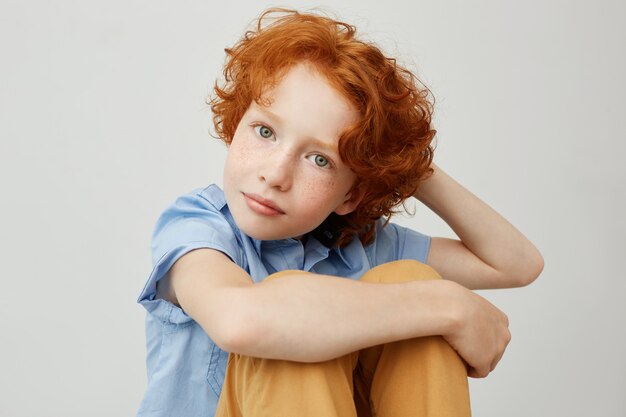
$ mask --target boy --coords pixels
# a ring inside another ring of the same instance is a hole
[[[426,89],[417,89],[413,75],[386,57],[374,46],[355,40],[353,26],[320,16],[279,9],[262,13],[255,32],[250,31],[228,54],[224,87],[215,87],[216,96],[211,102],[217,134],[229,145],[222,190],[214,184],[181,197],[160,216],[153,238],[154,269],[139,299],[147,310],[148,388],[138,415],[163,416],[367,416],[470,415],[467,376],[484,377],[496,367],[510,339],[506,315],[469,289],[515,287],[530,284],[539,274],[544,264],[536,248],[502,217],[432,164],[431,106]],[[412,195],[421,200],[449,224],[461,240],[431,238],[387,222],[393,208]],[[262,21],[271,13],[280,13],[276,21],[264,27]]]

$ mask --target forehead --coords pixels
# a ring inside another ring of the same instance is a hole
[[[250,108],[256,111],[264,111],[272,116],[286,128],[310,133],[316,132],[315,137],[336,138],[344,131],[359,120],[359,113],[352,103],[328,82],[327,78],[311,65],[307,63],[301,63],[293,66],[284,74],[274,86],[267,89],[258,102],[252,102]]]

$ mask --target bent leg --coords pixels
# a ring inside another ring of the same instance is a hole
[[[356,417],[356,410],[354,405],[352,377],[354,368],[358,359],[358,351],[329,361],[314,363],[305,363],[282,360],[265,359],[230,353],[225,378],[215,417],[317,417],[322,416],[335,417]],[[274,279],[287,271],[283,271],[272,275],[265,279]]]
[[[452,347],[440,336],[430,336],[399,341],[362,350],[354,373],[355,401],[359,417],[377,416],[382,417],[416,416],[425,417],[462,417],[471,415],[467,374],[467,370],[463,361]],[[438,273],[427,265],[414,261],[404,260],[381,265],[369,271],[360,279],[369,282],[388,283],[427,279],[441,279]]]
[[[310,417],[326,416],[331,417],[357,417],[353,399],[352,374],[352,361],[349,356],[318,363],[305,363],[257,358],[235,354],[230,354],[226,377],[216,412],[216,417],[291,417],[295,416]]]

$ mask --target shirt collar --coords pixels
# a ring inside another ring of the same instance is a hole
[[[350,270],[353,266],[348,253],[344,249],[336,247],[328,248],[311,235],[310,233],[304,246],[304,252],[305,256],[304,263],[304,270],[308,271],[317,263],[330,257],[332,252],[336,253],[338,259]],[[271,248],[285,247],[302,243],[298,240],[293,238],[288,239],[264,241],[252,239],[257,254],[261,257],[264,250],[268,250]]]

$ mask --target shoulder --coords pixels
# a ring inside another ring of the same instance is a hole
[[[157,221],[152,236],[151,247],[153,268],[139,300],[152,299],[156,293],[156,283],[163,278],[175,262],[183,256],[193,250],[203,248],[213,249],[223,253],[235,263],[243,268],[248,264],[241,242],[241,235],[233,220],[225,200],[223,192],[217,185],[210,185],[203,188],[198,188],[176,198],[160,215]]]
[[[226,203],[223,191],[214,183],[203,188],[197,188],[176,198],[163,212],[159,218],[157,225],[166,223],[176,218],[181,214],[189,215],[213,213],[217,214],[222,212],[226,207]]]
[[[157,264],[161,258],[172,251],[185,252],[194,248],[205,247],[216,249],[224,253],[237,263],[241,263],[240,242],[239,232],[233,220],[225,200],[224,193],[217,185],[212,184],[206,187],[195,189],[190,192],[180,196],[163,211],[156,222],[152,238],[152,246],[153,264]]]
[[[177,197],[160,215],[156,223],[154,233],[156,235],[178,223],[198,222],[201,223],[220,225],[230,225],[230,216],[223,192],[217,185],[212,184],[206,187],[194,189],[190,192]]]
[[[392,222],[387,222],[386,219],[380,219],[376,224],[376,233],[374,241],[366,247],[366,251],[372,260],[376,265],[402,259],[413,259],[425,263],[428,258],[431,240],[430,236]]]

